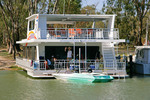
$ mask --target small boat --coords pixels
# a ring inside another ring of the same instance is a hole
[[[94,83],[101,82],[109,82],[113,80],[114,78],[112,76],[96,73],[69,73],[71,74],[63,73],[65,74],[61,73],[57,73],[59,74],[53,74],[53,76],[57,79],[61,79],[74,80],[89,81]]]

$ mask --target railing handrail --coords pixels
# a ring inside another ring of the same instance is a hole
[[[78,38],[83,39],[119,39],[119,29],[117,28],[48,28],[44,30],[43,29],[39,29],[38,33],[39,35],[40,34],[40,35],[37,37],[42,38],[40,37],[44,38],[45,36],[45,35],[43,35],[42,36],[43,33],[44,31],[44,34],[46,34],[46,36],[47,39],[71,39],[69,38],[74,39],[80,39]],[[40,32],[41,33],[42,33],[41,35]]]
[[[25,68],[28,68],[32,70],[46,70],[46,65],[45,61],[47,60],[43,60],[33,61],[32,66],[31,65],[31,59],[30,61],[24,60],[21,58],[17,57],[16,60],[16,64],[19,65],[20,65]],[[104,63],[108,64],[109,65],[114,63],[115,62],[110,62],[100,61],[99,59],[99,61],[95,59],[95,63],[93,60],[93,62],[85,62],[84,63],[84,59],[83,62],[80,62],[82,65],[83,63],[85,67],[84,67],[81,69],[86,69],[87,67],[85,64],[86,63],[86,65],[88,64],[88,66],[90,65],[94,65],[95,67],[95,71],[97,68],[101,70],[104,69],[114,69],[114,68],[110,66],[111,67],[107,66],[109,67],[104,67]],[[55,65],[56,63],[56,69],[60,68],[58,67],[65,69],[65,71],[67,67],[66,64],[73,64],[75,66],[79,64],[80,63],[78,62],[73,63],[75,62],[69,62],[66,60],[68,62],[63,62],[63,61],[61,62],[57,61],[59,62],[54,62]],[[126,62],[116,62],[117,64],[117,66],[115,66],[116,70],[121,70],[125,71],[126,67]],[[36,62],[37,64],[35,68],[35,66]],[[62,66],[59,65],[62,64]],[[102,66],[102,68],[99,67]]]
[[[107,29],[112,30],[110,29],[115,29],[119,30],[119,28],[46,28],[48,29]],[[41,29],[40,28],[40,30],[41,30]],[[43,30],[43,29],[42,28],[42,30]],[[54,30],[54,31],[55,31],[56,30]]]

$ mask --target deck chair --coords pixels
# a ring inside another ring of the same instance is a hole
[[[78,38],[81,38],[82,34],[82,30],[80,29],[76,29],[76,31]]]
[[[55,34],[55,29],[51,28],[52,29],[47,29],[49,34],[50,34],[50,36],[56,35]]]
[[[65,29],[61,29],[61,34],[62,38],[67,38],[67,31]]]
[[[69,37],[70,38],[74,38],[76,34],[74,30],[75,29],[68,29]]]
[[[91,38],[92,38],[93,34],[93,29],[88,29],[88,37]]]

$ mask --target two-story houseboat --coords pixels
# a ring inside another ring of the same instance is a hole
[[[25,19],[29,20],[28,21],[27,32],[27,38],[16,42],[19,44],[23,45],[23,58],[16,58],[16,64],[22,67],[27,70],[27,74],[33,77],[51,77],[50,75],[57,72],[57,73],[66,72],[67,68],[70,70],[79,65],[78,55],[79,53],[79,48],[81,48],[81,59],[80,63],[81,67],[81,72],[84,71],[84,72],[91,68],[93,72],[106,72],[109,74],[118,75],[120,72],[122,75],[126,75],[126,63],[116,60],[114,46],[117,43],[121,42],[125,42],[125,39],[119,39],[119,28],[114,28],[115,16],[117,15],[91,15],[71,14],[34,14]],[[92,23],[90,28],[84,27],[86,28],[77,27],[76,25],[83,22],[87,22]],[[98,26],[96,26],[98,21],[105,22],[106,27],[102,28]],[[70,54],[72,56],[68,59],[67,59]],[[70,53],[67,52],[70,51]]]

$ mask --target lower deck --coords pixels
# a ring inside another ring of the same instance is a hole
[[[58,60],[54,62],[54,64],[53,68],[48,66],[47,66],[45,61],[39,61],[33,62],[30,60],[20,58],[16,58],[16,65],[20,66],[21,67],[26,70],[28,75],[34,78],[54,78],[53,74],[56,73],[73,73],[77,71],[75,68],[78,66],[79,66],[80,66],[81,73],[86,73],[90,71],[94,72],[95,73],[102,73],[110,75],[114,76],[112,77],[124,78],[128,76],[126,73],[126,63],[124,62],[117,62],[117,68],[116,66],[112,67],[112,66],[106,68],[105,66],[104,68],[104,62],[102,61],[94,60],[90,60],[86,62],[81,60],[80,65],[79,64],[79,62],[77,61]],[[111,65],[114,63],[112,62],[111,62],[107,65]]]

